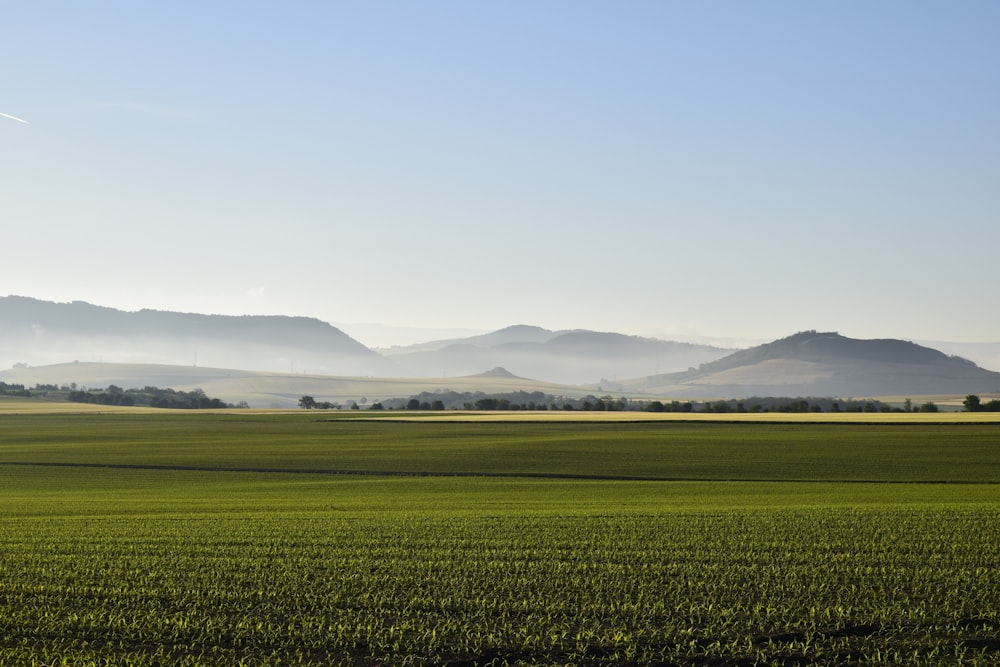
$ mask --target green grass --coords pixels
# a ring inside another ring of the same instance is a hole
[[[1000,654],[1000,497],[997,427],[971,425],[603,424],[428,424],[316,422],[302,416],[132,415],[7,415],[0,422],[0,546],[0,665],[462,664],[660,664],[683,665],[996,664]],[[556,476],[387,476],[321,474],[328,469],[550,474]],[[688,478],[693,481],[621,481],[598,476]]]

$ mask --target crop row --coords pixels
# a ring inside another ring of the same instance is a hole
[[[1000,652],[1000,512],[994,507],[812,509],[563,516],[498,511],[484,516],[400,512],[340,515],[332,510],[293,515],[265,511],[238,516],[109,514],[102,516],[21,516],[0,520],[0,662],[6,665],[67,664],[478,664],[995,664]]]

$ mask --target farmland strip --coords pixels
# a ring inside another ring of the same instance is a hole
[[[524,478],[531,479],[660,482],[732,482],[755,483],[818,483],[829,484],[830,480],[819,479],[739,478],[668,477],[609,475],[545,472],[433,471],[327,469],[192,466],[184,465],[126,464],[60,462],[0,462],[0,466],[28,466],[135,470],[241,473],[328,475],[387,477],[443,477],[466,478]],[[919,485],[951,484],[966,485],[999,485],[997,481],[945,480],[902,480],[838,479],[836,483],[853,484],[886,484]]]

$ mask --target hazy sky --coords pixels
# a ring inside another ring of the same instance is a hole
[[[769,340],[805,329],[836,330],[851,337],[1000,341],[1000,314],[995,295],[1000,263],[1000,3],[994,1],[678,1],[172,2],[5,0],[0,21],[0,111],[31,124],[0,116],[0,213],[3,232],[0,292],[58,301],[80,300],[131,310],[145,307],[206,313],[310,315],[332,322],[493,329],[516,323],[682,338],[700,335]]]

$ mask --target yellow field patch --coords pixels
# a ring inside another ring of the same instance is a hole
[[[5,414],[79,414],[143,412],[163,412],[159,409],[144,407],[129,407],[55,401],[50,401],[42,399],[29,399],[16,397],[0,397],[0,415]]]

